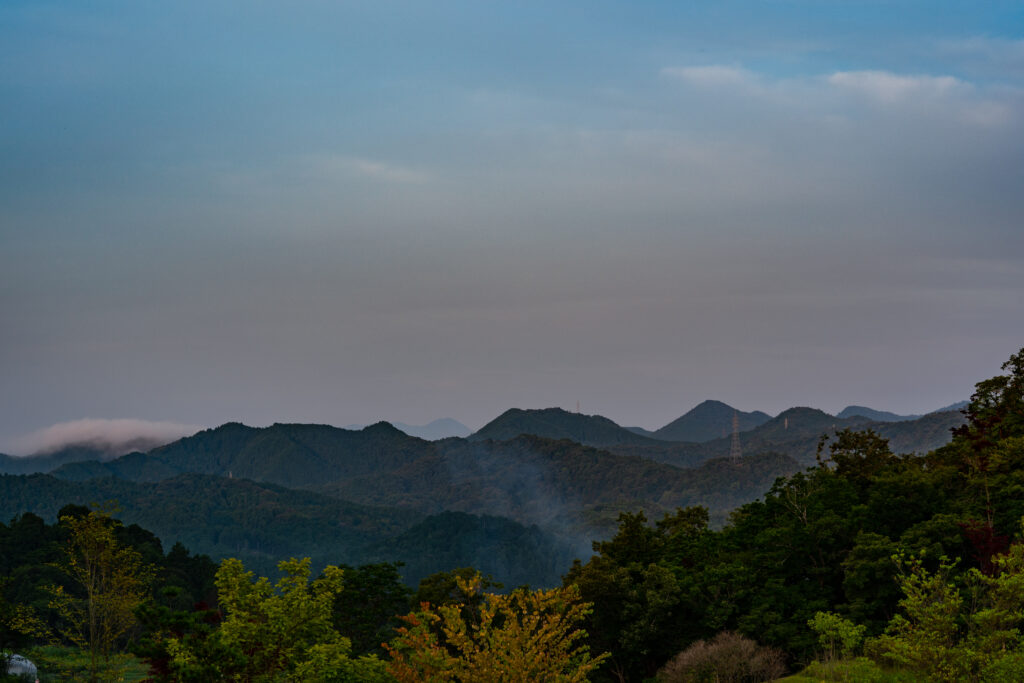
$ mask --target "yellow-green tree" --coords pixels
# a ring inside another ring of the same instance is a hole
[[[50,586],[51,596],[50,605],[61,618],[59,634],[87,652],[90,658],[89,673],[92,682],[110,673],[110,656],[136,625],[135,610],[147,596],[155,572],[133,548],[122,546],[117,540],[115,530],[120,523],[103,510],[94,510],[82,516],[62,516],[60,522],[69,532],[64,558],[55,565],[64,572],[68,580],[66,585]]]
[[[953,563],[943,558],[937,572],[926,571],[919,558],[896,558],[901,570],[899,582],[905,596],[899,603],[903,612],[891,620],[887,633],[872,642],[871,648],[882,656],[928,680],[941,681],[989,681],[996,683],[1013,680],[1024,680],[1024,574],[1024,543],[1011,545],[1007,553],[992,557],[994,571],[991,577],[973,568],[963,577],[964,588],[952,575]]]
[[[577,590],[571,586],[566,588],[534,591],[519,589],[508,595],[483,594],[483,599],[474,610],[456,604],[433,607],[424,602],[419,610],[402,618],[407,625],[398,629],[399,636],[386,647],[392,659],[387,670],[401,683],[435,682],[488,683],[499,680],[508,683],[546,681],[556,683],[576,683],[588,680],[588,676],[607,655],[592,657],[585,643],[586,634],[579,626],[590,606],[581,602]],[[478,575],[468,580],[459,578],[459,589],[466,595],[481,595],[482,578]]]
[[[201,643],[170,638],[166,646],[172,657],[171,667],[176,680],[283,681],[357,681],[366,683],[389,680],[380,661],[374,656],[350,658],[351,643],[333,628],[332,609],[336,598],[343,588],[343,570],[334,566],[327,566],[321,576],[310,582],[310,559],[291,559],[278,563],[283,575],[273,586],[266,577],[255,578],[238,559],[228,558],[223,561],[216,575],[219,605],[224,615],[219,628]]]

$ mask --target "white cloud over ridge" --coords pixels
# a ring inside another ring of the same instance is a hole
[[[79,445],[102,450],[108,457],[115,457],[137,450],[148,450],[200,431],[202,427],[169,422],[132,419],[81,419],[55,424],[15,439],[10,447],[18,455],[38,455],[52,453],[65,447]]]

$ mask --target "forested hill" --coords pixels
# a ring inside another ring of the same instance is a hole
[[[49,472],[66,463],[86,461],[98,461],[105,458],[106,454],[103,450],[83,445],[72,445],[54,452],[27,457],[19,457],[0,453],[0,473],[11,474],[31,474],[41,472]]]
[[[876,410],[866,406],[850,405],[845,408],[836,415],[840,418],[849,418],[857,416],[863,417],[873,421],[894,422],[918,419],[923,416],[917,414],[911,415],[902,415],[886,411]]]
[[[403,577],[413,585],[425,575],[471,565],[510,585],[554,586],[579,551],[579,544],[503,518],[447,513],[429,517],[413,510],[360,505],[307,491],[297,491],[270,484],[198,474],[185,474],[157,483],[130,482],[111,478],[82,482],[63,481],[48,475],[37,474],[28,476],[0,475],[0,519],[9,520],[28,511],[52,522],[64,505],[117,501],[119,518],[151,530],[169,545],[176,541],[216,559],[238,557],[250,568],[273,575],[278,561],[291,557],[310,556],[316,566],[341,563],[353,565],[378,561],[404,562]]]
[[[765,454],[745,459],[740,463],[713,461],[692,469],[682,469],[645,459],[619,456],[567,440],[555,440],[526,435],[504,442],[474,442],[452,439],[440,442],[437,456],[423,459],[401,469],[353,479],[341,479],[317,489],[339,497],[369,504],[409,506],[432,513],[444,509],[505,516],[571,536],[594,539],[613,527],[619,511],[642,509],[658,515],[681,506],[704,504],[719,522],[735,506],[758,497],[775,479],[801,469],[798,463],[784,454]]]
[[[760,495],[776,478],[797,471],[799,464],[781,454],[747,458],[737,467],[723,469],[708,465],[686,470],[647,459],[622,456],[571,441],[524,435],[507,441],[475,441],[453,438],[431,443],[408,436],[384,423],[357,432],[314,425],[277,425],[260,429],[229,423],[144,454],[133,454],[108,462],[71,463],[53,471],[54,477],[77,481],[108,477],[138,481],[159,481],[187,472],[246,479],[317,491],[357,503],[401,507],[428,513],[452,510],[509,517],[525,524],[535,524],[581,541],[585,545],[611,527],[620,509],[644,509],[655,515],[681,505],[705,504],[719,521],[727,511]]]
[[[601,447],[620,444],[639,445],[658,444],[657,440],[631,431],[602,416],[568,412],[560,408],[541,409],[510,409],[467,438],[473,441],[493,440],[502,441],[513,439],[523,434],[535,435],[553,439],[568,439],[584,445]]]
[[[198,474],[184,474],[156,483],[132,482],[110,478],[79,482],[60,480],[52,476],[39,474],[27,476],[0,475],[0,516],[6,520],[26,511],[53,521],[59,509],[68,504],[86,505],[114,500],[121,509],[120,516],[127,522],[140,524],[168,541],[178,540],[193,549],[217,557],[239,555],[257,560],[315,553],[321,561],[339,556],[360,558],[364,548],[382,537],[398,534],[422,519],[422,515],[409,510],[379,509],[346,502],[305,491],[296,491],[270,484]]]
[[[435,452],[432,443],[405,434],[387,423],[381,422],[358,431],[313,424],[277,424],[264,428],[255,428],[235,423],[200,432],[149,452],[148,459],[179,472],[194,472],[246,478],[297,488],[310,488],[332,480],[356,477],[372,473],[397,469]]]
[[[761,411],[748,412],[738,411],[723,402],[712,400],[706,400],[672,422],[653,432],[653,436],[662,440],[700,443],[731,435],[733,428],[733,416],[737,417],[738,427],[741,432],[749,431],[769,421],[772,417]]]

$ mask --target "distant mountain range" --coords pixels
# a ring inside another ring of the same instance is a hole
[[[964,416],[957,412],[932,413],[914,420],[895,422],[877,422],[858,416],[843,419],[812,408],[790,408],[755,428],[739,434],[741,452],[746,455],[768,451],[784,453],[805,465],[814,464],[818,441],[821,436],[845,429],[871,429],[889,441],[890,448],[896,453],[924,453],[950,442],[951,429],[964,423]],[[608,450],[617,454],[647,458],[682,467],[691,467],[709,459],[728,457],[731,451],[732,439],[731,435],[701,443],[663,442],[659,445],[635,446],[609,446]]]
[[[507,440],[522,434],[531,434],[556,439],[568,439],[587,445],[617,450],[628,449],[631,454],[643,455],[634,447],[649,447],[655,450],[685,451],[692,456],[675,463],[682,465],[694,464],[682,461],[706,459],[698,454],[706,452],[722,458],[730,452],[721,448],[720,443],[731,443],[734,415],[740,433],[754,446],[751,453],[810,437],[817,439],[824,431],[871,424],[875,431],[885,431],[897,440],[892,447],[906,449],[897,452],[925,452],[948,441],[948,434],[928,434],[919,442],[908,436],[913,430],[896,430],[879,423],[913,422],[928,418],[928,425],[936,422],[932,415],[947,414],[937,422],[955,427],[963,419],[958,415],[948,415],[964,406],[967,402],[960,402],[925,415],[898,415],[861,406],[848,406],[836,417],[814,408],[792,408],[773,418],[763,411],[743,412],[717,400],[707,400],[658,430],[652,431],[637,427],[622,427],[606,417],[569,412],[560,408],[532,409],[510,409],[468,437],[472,440]],[[666,446],[666,442],[673,444],[713,444],[706,449],[692,447]]]
[[[449,567],[445,562],[477,566],[506,582],[553,585],[573,557],[587,557],[591,541],[613,533],[619,511],[644,509],[652,518],[687,505],[705,505],[719,524],[732,508],[761,496],[779,476],[790,475],[812,461],[820,436],[847,428],[871,428],[887,439],[895,452],[925,452],[949,441],[949,429],[964,422],[962,414],[946,411],[898,421],[876,419],[880,412],[834,416],[812,408],[792,408],[771,419],[762,412],[742,413],[719,401],[706,401],[659,430],[642,435],[599,415],[584,415],[559,409],[509,410],[466,438],[445,433],[462,426],[448,419],[422,426],[423,439],[383,422],[356,430],[309,424],[277,424],[260,429],[233,422],[152,449],[115,458],[84,446],[72,446],[44,456],[0,458],[0,514],[9,517],[28,510],[51,518],[63,504],[118,499],[125,520],[151,528],[168,542],[181,540],[194,550],[218,557],[236,555],[269,571],[275,561],[296,552],[333,562],[404,560],[408,579]],[[742,461],[730,460],[733,415],[739,421]],[[430,547],[450,549],[444,557],[420,553],[416,538],[431,536]]]
[[[526,436],[503,442],[456,439],[432,442],[411,437],[383,422],[357,432],[320,425],[276,425],[259,429],[231,422],[145,453],[133,453],[114,460],[65,463],[49,474],[0,476],[0,514],[9,519],[27,510],[51,519],[64,504],[117,500],[125,523],[139,523],[169,543],[179,539],[193,550],[218,557],[237,556],[259,571],[270,572],[278,559],[296,554],[312,556],[316,562],[403,561],[405,579],[412,581],[432,572],[471,564],[509,584],[555,585],[573,558],[589,556],[591,541],[613,533],[619,511],[643,509],[655,518],[679,506],[705,504],[720,524],[728,510],[763,493],[776,478],[800,469],[796,462],[782,454],[751,457],[740,467],[728,462],[709,462],[698,468],[685,470],[643,459],[623,457],[570,441]],[[426,533],[439,554],[427,554],[416,541]]]
[[[133,453],[108,462],[93,461],[64,464],[51,472],[58,479],[81,482],[105,477],[142,482],[159,482],[187,473],[246,479],[317,492],[361,504],[412,509],[428,515],[450,510],[503,516],[571,536],[591,534],[613,524],[618,510],[645,508],[655,513],[693,504],[703,504],[721,515],[736,505],[760,494],[778,475],[795,471],[797,463],[783,455],[751,460],[739,487],[733,475],[719,487],[708,474],[715,468],[681,469],[647,459],[625,457],[569,440],[523,434],[507,441],[454,439],[430,442],[407,435],[384,422],[355,432],[323,425],[279,424],[264,429],[230,423],[143,453]]]
[[[858,416],[865,417],[871,420],[881,422],[910,421],[919,419],[925,416],[916,414],[908,415],[901,415],[885,411],[875,410],[869,407],[852,405],[845,408],[837,414],[837,417],[846,418]],[[965,400],[944,407],[927,414],[958,411],[967,406],[969,402]]]

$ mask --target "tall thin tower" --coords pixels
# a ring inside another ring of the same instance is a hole
[[[732,421],[732,431],[730,456],[733,463],[738,464],[742,457],[742,453],[739,435],[739,430],[738,411],[734,410],[734,413]]]

